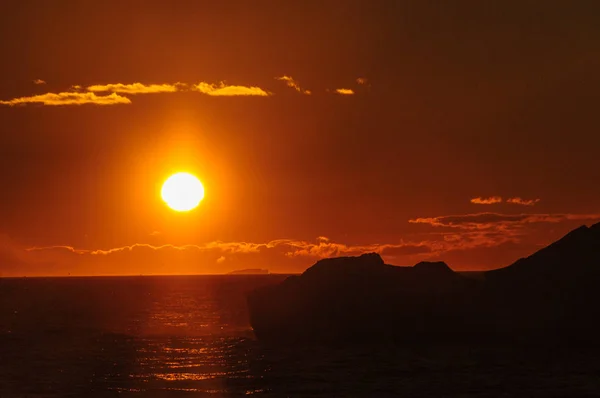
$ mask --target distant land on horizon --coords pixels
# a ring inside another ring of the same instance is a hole
[[[267,269],[243,269],[239,270],[235,270],[227,273],[227,275],[263,275],[270,274],[270,271]]]

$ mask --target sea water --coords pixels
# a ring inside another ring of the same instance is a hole
[[[382,347],[367,343],[360,346],[272,346],[256,341],[249,326],[245,295],[251,289],[281,281],[285,275],[232,275],[228,276],[168,276],[0,279],[0,397],[231,397],[251,395],[274,397],[401,397],[599,396],[600,380],[597,376],[600,365],[591,355],[573,350],[539,350],[528,352],[507,347],[427,346],[412,347],[408,346]]]

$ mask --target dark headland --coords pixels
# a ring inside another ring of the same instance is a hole
[[[289,277],[281,283],[260,288],[249,293],[248,300],[251,324],[258,339],[266,341],[343,342],[407,342],[486,341],[552,343],[562,342],[588,344],[597,342],[600,332],[600,222],[590,227],[584,226],[572,231],[556,242],[526,258],[522,258],[506,268],[485,272],[483,278],[474,278],[455,272],[443,262],[422,262],[410,267],[387,265],[377,253],[320,260],[301,275]]]

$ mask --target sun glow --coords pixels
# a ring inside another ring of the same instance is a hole
[[[200,180],[191,174],[183,172],[179,172],[169,177],[164,183],[161,190],[161,196],[163,201],[173,210],[181,212],[189,211],[197,207],[204,197],[204,188]]]

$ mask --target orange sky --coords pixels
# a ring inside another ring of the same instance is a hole
[[[0,174],[3,184],[0,211],[0,276],[61,275],[219,273],[242,268],[267,268],[274,272],[300,272],[322,257],[377,251],[390,263],[407,266],[421,260],[443,260],[456,270],[488,269],[507,265],[549,243],[575,227],[600,220],[600,178],[597,106],[600,89],[600,5],[596,2],[493,2],[444,3],[381,1],[230,1],[224,2],[158,1],[50,2],[11,0],[0,5],[0,123]],[[171,174],[185,169],[202,179],[207,193],[199,208],[189,213],[175,213],[160,201],[160,184]]]

